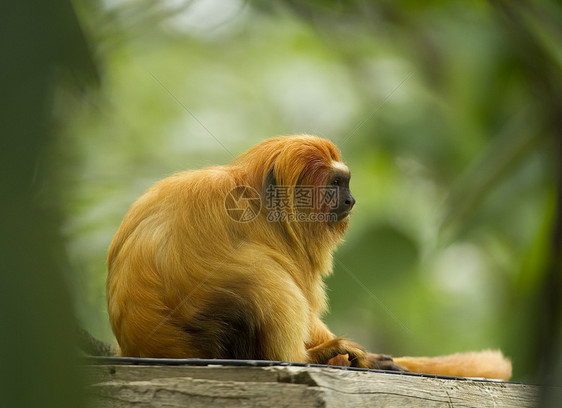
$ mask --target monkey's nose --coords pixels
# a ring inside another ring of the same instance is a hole
[[[349,198],[346,199],[344,203],[345,203],[346,206],[348,206],[348,210],[351,210],[355,204],[356,201],[354,197],[350,195]]]

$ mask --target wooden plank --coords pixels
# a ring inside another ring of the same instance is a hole
[[[535,407],[538,397],[538,387],[518,384],[495,382],[451,380],[418,377],[380,373],[339,371],[335,370],[321,370],[310,373],[315,383],[329,395],[326,399],[331,402],[330,407],[363,406],[371,406],[375,403],[379,406],[450,407]]]
[[[322,401],[321,390],[304,385],[261,382],[246,382],[203,380],[186,377],[162,378],[147,381],[114,381],[92,385],[91,391],[94,395],[94,407],[123,408],[136,407],[140,408],[157,407],[199,407],[203,408],[222,407],[319,407],[323,406]]]
[[[111,381],[136,381],[149,380],[161,378],[186,377],[190,377],[196,379],[206,379],[224,381],[259,382],[278,382],[278,373],[275,371],[268,371],[249,367],[227,366],[160,366],[154,365],[150,366],[134,365],[93,365],[84,367],[84,372],[89,383],[97,383]]]
[[[536,407],[540,388],[536,386],[499,382],[451,380],[385,373],[348,371],[323,368],[289,367],[159,366],[97,365],[84,368],[90,382],[88,390],[96,407],[203,407],[207,408],[239,406],[248,407],[361,407],[384,406],[434,407]]]

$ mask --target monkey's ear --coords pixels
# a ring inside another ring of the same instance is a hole
[[[268,202],[268,198],[273,194],[272,190],[277,184],[274,172],[274,165],[272,165],[266,174],[262,187],[262,201],[267,207]]]

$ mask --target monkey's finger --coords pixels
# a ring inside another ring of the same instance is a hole
[[[369,361],[365,352],[359,349],[357,350],[351,350],[353,351],[348,350],[348,359],[351,367],[365,368],[369,368]]]
[[[393,359],[387,355],[373,354],[369,354],[367,358],[368,360],[368,368],[384,370],[409,372],[407,369],[394,363]]]

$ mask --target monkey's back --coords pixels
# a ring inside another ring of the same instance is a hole
[[[210,272],[217,270],[217,260],[227,255],[230,249],[231,240],[225,227],[224,206],[224,192],[235,186],[235,181],[225,165],[203,170],[178,173],[155,184],[132,204],[116,233],[109,249],[107,289],[109,314],[113,329],[120,344],[124,355],[161,354],[163,345],[154,339],[182,336],[182,333],[163,333],[173,319],[185,319],[193,305],[201,302],[205,292],[202,282],[211,280]],[[178,350],[165,352],[177,354]]]
[[[233,221],[227,214],[224,204],[225,196],[238,185],[244,171],[232,166],[219,166],[202,170],[178,173],[155,184],[133,203],[117,231],[109,249],[107,287],[108,309],[113,329],[124,356],[171,357],[209,357],[265,358],[272,355],[258,346],[266,335],[263,331],[266,325],[277,318],[295,320],[295,316],[284,316],[282,311],[269,312],[272,318],[265,316],[280,298],[279,304],[290,308],[288,314],[307,315],[308,304],[301,290],[285,271],[296,270],[291,260],[248,234],[248,228],[259,228],[260,220],[251,226]],[[306,336],[306,318],[302,323],[296,324],[297,338]]]

